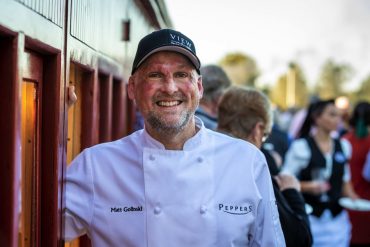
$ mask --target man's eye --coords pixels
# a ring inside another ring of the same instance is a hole
[[[175,77],[180,78],[186,78],[188,75],[188,73],[184,72],[179,72],[175,74]]]
[[[161,76],[161,74],[159,73],[151,73],[147,76],[150,78],[160,78]]]

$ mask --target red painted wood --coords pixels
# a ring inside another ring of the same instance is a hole
[[[121,80],[114,80],[113,83],[113,108],[112,113],[113,111],[112,118],[112,139],[115,140],[121,138],[126,135],[127,135],[128,130],[127,103],[128,97],[127,99],[126,87],[125,82]]]
[[[12,247],[17,246],[18,224],[18,195],[20,190],[18,181],[20,164],[20,152],[19,147],[20,139],[18,129],[20,129],[19,120],[19,111],[20,105],[18,99],[18,94],[19,86],[17,82],[17,39],[9,36],[1,36],[0,32],[0,111],[2,115],[0,119],[0,148],[1,152],[0,173],[0,196],[1,200],[0,207],[0,245]]]
[[[99,104],[100,108],[99,113],[99,142],[106,142],[111,141],[112,137],[112,106],[113,84],[112,77],[104,74],[99,74],[99,87],[100,91]]]
[[[33,238],[32,243],[36,246],[55,246],[58,242],[61,225],[61,197],[60,197],[63,166],[62,163],[62,153],[59,148],[63,138],[63,132],[60,131],[63,116],[64,106],[59,99],[63,97],[63,92],[60,85],[61,81],[61,57],[60,53],[47,55],[42,55],[33,51],[28,51],[25,55],[24,79],[31,80],[37,84],[39,102],[38,106],[37,143],[36,165],[34,171],[34,195],[32,204],[33,224],[32,223]]]
[[[81,133],[81,150],[96,144],[98,143],[99,131],[99,121],[98,116],[99,112],[98,95],[98,87],[97,72],[86,71],[83,75],[81,87],[82,89],[82,93],[81,97],[82,103],[82,119],[81,126],[82,124]]]
[[[133,101],[129,99],[128,98],[127,105],[127,118],[128,116],[127,123],[127,134],[134,132],[134,126],[136,119],[136,107]],[[127,87],[126,85],[126,89],[127,91]]]
[[[61,91],[61,56],[59,52],[58,54],[44,56],[44,76],[42,100],[42,121],[41,144],[42,142],[41,153],[40,181],[41,185],[41,218],[40,220],[41,246],[55,246],[59,238],[61,223],[61,215],[60,200],[61,182],[63,168],[62,163],[62,154],[59,147],[62,142],[61,121],[64,106],[59,99],[63,97],[63,91]]]
[[[35,145],[36,149],[34,151],[33,157],[36,157],[32,165],[32,183],[31,212],[31,246],[40,246],[41,226],[40,222],[41,216],[41,202],[42,198],[41,191],[41,179],[40,181],[41,173],[41,164],[40,160],[42,146],[41,140],[42,138],[42,134],[41,132],[43,124],[42,112],[43,92],[43,58],[38,54],[27,50],[24,54],[23,72],[23,76],[22,80],[28,80],[32,81],[35,85],[36,89],[36,108],[35,131],[36,129]]]

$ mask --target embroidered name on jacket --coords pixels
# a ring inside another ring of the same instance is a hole
[[[220,202],[219,207],[219,211],[221,211],[229,214],[238,215],[244,215],[249,213],[252,212],[252,205],[229,205],[221,204]]]
[[[143,207],[141,206],[136,207],[130,206],[132,207],[111,207],[110,211],[111,213],[128,212],[143,211]]]

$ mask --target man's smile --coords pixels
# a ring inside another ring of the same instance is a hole
[[[155,103],[159,106],[166,107],[170,107],[179,105],[183,102],[179,100],[173,100],[171,101],[158,101]]]

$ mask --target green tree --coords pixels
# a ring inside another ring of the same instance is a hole
[[[277,82],[274,86],[270,93],[270,97],[273,103],[283,109],[292,108],[292,107],[299,108],[306,107],[309,99],[309,91],[307,86],[305,77],[302,70],[298,64],[294,63],[290,63],[288,69],[286,73],[280,76]]]
[[[230,53],[226,55],[220,60],[219,64],[225,71],[233,83],[239,85],[255,86],[255,81],[259,74],[259,70],[255,61],[253,58],[247,55],[240,52]]]
[[[287,78],[286,74],[280,76],[270,92],[270,97],[271,101],[275,104],[280,108],[284,110],[285,110],[289,107],[287,107],[286,97],[287,85],[286,80],[287,82]]]
[[[370,102],[370,74],[361,84],[360,88],[357,92],[356,97],[356,101],[365,100],[369,102]]]
[[[318,82],[315,88],[315,93],[317,93],[320,98],[324,99],[335,98],[344,94],[343,89],[343,85],[347,82],[350,77],[352,73],[352,69],[349,65],[345,64],[338,64],[331,60],[327,60],[323,66],[320,74]]]

